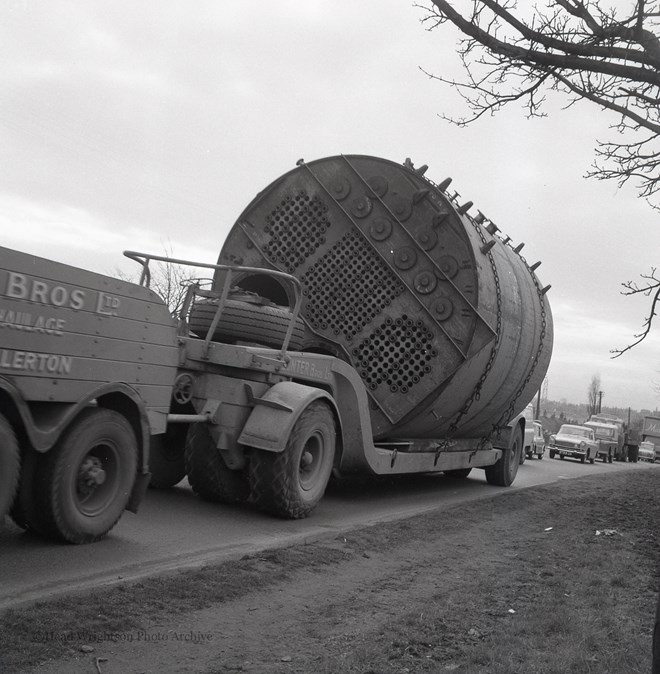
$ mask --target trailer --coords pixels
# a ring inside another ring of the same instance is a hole
[[[515,245],[481,214],[474,217],[447,192],[448,180],[436,186],[407,160],[403,165],[374,157],[341,155],[298,165],[261,192],[239,217],[225,241],[209,288],[191,287],[181,320],[186,326],[179,371],[180,400],[191,423],[183,452],[164,448],[172,463],[172,481],[185,474],[194,490],[206,499],[228,502],[250,499],[264,510],[283,517],[307,516],[320,500],[330,477],[357,473],[380,475],[440,472],[463,479],[475,468],[484,468],[488,482],[506,487],[513,482],[520,463],[526,426],[522,413],[541,385],[552,351],[552,318],[544,286],[520,253],[523,244]],[[150,261],[166,259],[129,251],[146,269]],[[202,267],[197,261],[172,261]]]
[[[287,519],[305,517],[318,505],[331,476],[439,473],[465,479],[473,469],[483,469],[489,484],[511,486],[521,461],[526,424],[523,412],[543,381],[552,353],[553,327],[547,292],[535,273],[540,263],[528,264],[517,246],[481,213],[474,217],[447,191],[449,180],[436,185],[408,160],[402,164],[367,156],[338,156],[299,165],[256,196],[232,228],[215,265],[126,251],[143,269],[138,285],[5,249],[0,249],[0,377],[1,505],[20,526],[77,544],[98,540],[112,528],[126,508],[135,510],[147,484],[166,489],[186,477],[193,490],[205,499],[222,502],[252,501],[262,510]],[[190,283],[180,314],[174,319],[161,299],[148,289],[151,261],[211,269],[212,284]]]

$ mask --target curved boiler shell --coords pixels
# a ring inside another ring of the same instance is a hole
[[[467,215],[470,204],[460,207],[446,192],[446,185],[434,185],[408,162],[403,165],[371,156],[342,155],[300,164],[261,192],[241,215],[228,236],[220,255],[219,263],[272,268],[291,273],[301,280],[304,294],[302,316],[306,324],[305,349],[335,354],[352,364],[362,378],[370,396],[373,433],[376,438],[486,437],[523,409],[538,391],[549,365],[553,340],[552,319],[547,297],[535,273],[492,223]],[[243,278],[239,284],[282,303],[285,291],[257,277]]]

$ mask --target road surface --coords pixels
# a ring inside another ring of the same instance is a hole
[[[186,484],[167,491],[150,490],[137,515],[126,513],[107,538],[97,543],[81,546],[64,545],[42,540],[20,530],[8,520],[0,527],[0,609],[75,589],[81,590],[125,579],[132,579],[159,572],[233,558],[262,549],[343,532],[355,527],[405,517],[426,511],[490,496],[497,493],[595,474],[602,475],[622,470],[645,470],[659,467],[646,463],[581,464],[572,460],[551,460],[528,460],[520,469],[515,484],[508,489],[486,485],[483,470],[474,470],[467,480],[452,480],[440,475],[409,476],[395,479],[350,479],[331,485],[320,505],[308,519],[294,521],[275,519],[246,506],[230,506],[207,503],[197,498]]]

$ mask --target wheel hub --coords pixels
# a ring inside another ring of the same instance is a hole
[[[104,484],[106,477],[106,472],[101,461],[98,457],[88,456],[83,462],[80,467],[78,479],[78,490],[81,495],[87,495],[93,492],[96,487]]]
[[[307,468],[309,466],[313,463],[313,456],[311,452],[307,451],[305,451],[302,456],[301,461],[301,465],[303,469]]]

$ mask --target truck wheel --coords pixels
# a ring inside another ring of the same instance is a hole
[[[188,428],[186,424],[171,424],[167,429],[166,433],[151,437],[149,457],[149,469],[151,473],[150,486],[156,489],[165,489],[173,487],[181,481],[186,475],[184,452],[187,432]]]
[[[503,486],[507,487],[511,485],[515,479],[520,461],[520,454],[523,450],[523,433],[519,426],[514,429],[512,440],[507,448],[504,449],[502,455],[498,461],[494,464],[485,468],[485,475],[488,483],[498,486]]]
[[[556,458],[555,457],[555,452],[553,450],[549,450],[549,457],[552,459]]]
[[[21,475],[18,490],[9,514],[16,525],[23,529],[45,537],[54,537],[56,533],[52,526],[48,524],[44,515],[44,507],[43,498],[48,482],[47,477],[44,473],[43,466],[46,457],[29,447],[24,454],[21,469]]]
[[[459,469],[451,470],[444,471],[444,475],[450,478],[455,479],[463,479],[468,477],[472,470],[471,466],[470,468]]]
[[[610,464],[612,463],[613,459],[611,454],[608,454],[607,460]]]
[[[60,539],[76,544],[93,542],[103,537],[119,520],[129,500],[136,476],[138,448],[134,431],[124,416],[114,410],[95,408],[85,410],[69,427],[53,449],[44,456],[43,474],[50,476],[44,496],[45,520]]]
[[[249,485],[247,479],[241,471],[229,469],[214,443],[207,427],[200,423],[190,425],[185,444],[185,467],[190,485],[195,493],[202,498],[209,501],[229,504],[245,501],[249,495]]]
[[[318,400],[311,403],[302,413],[296,422],[284,450],[278,453],[254,450],[250,458],[250,477],[251,495],[258,507],[267,512],[285,518],[296,519],[307,517],[323,496],[333,468],[336,439],[335,418],[327,403]]]
[[[0,524],[11,507],[15,497],[18,486],[20,473],[20,452],[18,442],[12,427],[7,421],[4,416],[0,415]]]
[[[227,299],[220,321],[214,332],[213,341],[232,343],[238,341],[254,342],[274,348],[281,347],[291,320],[291,314],[287,308],[274,305],[262,305],[237,300]],[[201,338],[205,337],[211,325],[217,309],[217,301],[206,299],[193,302],[188,321],[190,330]],[[295,323],[288,347],[296,351],[301,349],[305,333],[305,324],[299,316]]]

